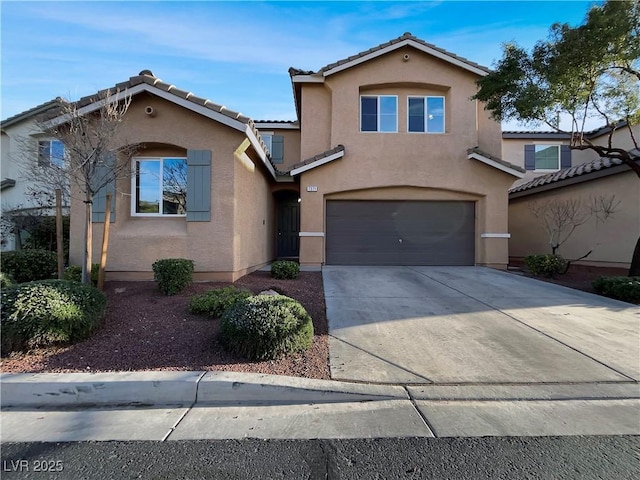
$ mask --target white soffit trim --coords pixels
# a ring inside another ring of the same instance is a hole
[[[511,235],[508,233],[482,233],[480,238],[511,238]]]
[[[324,83],[324,78],[323,76],[311,75],[293,75],[292,79],[294,83]]]
[[[276,178],[276,173],[274,168],[257,138],[252,129],[249,125],[245,125],[245,133],[263,163],[266,167],[275,181]]]
[[[323,237],[325,236],[324,232],[299,232],[299,236],[302,237]]]
[[[475,153],[468,154],[468,159],[474,159],[493,167],[512,175],[518,178],[524,178],[525,174],[509,167],[501,163],[496,161],[474,152]]]
[[[290,175],[293,176],[304,172],[322,165],[330,162],[336,159],[343,157],[345,152],[343,150],[308,164],[295,169],[291,170]]]
[[[339,65],[322,73],[325,77],[339,72],[391,52],[405,46],[410,46],[452,64],[476,74],[480,76],[487,76],[488,72],[453,57],[437,50],[417,42],[411,39],[407,39],[373,52],[348,62]]]

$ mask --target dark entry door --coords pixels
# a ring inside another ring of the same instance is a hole
[[[282,199],[278,202],[277,213],[277,254],[278,258],[291,258],[299,256],[299,234],[300,228],[299,226],[300,208],[297,195]]]
[[[473,265],[475,258],[475,206],[473,202],[453,201],[326,201],[326,263],[337,265]]]

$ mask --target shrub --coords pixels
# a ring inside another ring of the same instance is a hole
[[[640,277],[626,277],[622,276],[612,277],[606,277],[605,276],[597,278],[593,283],[594,289],[599,293],[606,296],[631,303],[640,303]]]
[[[77,265],[69,265],[65,270],[63,275],[63,279],[72,281],[81,282],[82,278],[82,267]],[[97,286],[98,281],[99,271],[100,264],[94,263],[91,268],[91,282],[93,286]]]
[[[3,252],[0,258],[0,270],[12,276],[17,283],[27,282],[46,279],[51,279],[57,277],[57,258],[56,253],[46,250],[26,249],[22,250]]]
[[[305,350],[311,345],[313,338],[313,328],[312,319],[300,303],[288,297],[281,295],[257,295],[238,302],[223,314],[221,321],[222,340],[225,347],[229,350],[254,360],[274,359],[279,356]]]
[[[160,259],[153,263],[152,267],[154,274],[154,278],[158,283],[159,290],[166,295],[175,295],[192,283],[194,268],[194,264],[193,260],[181,258],[171,258],[169,259]]]
[[[86,338],[98,327],[105,313],[106,301],[105,295],[95,288],[75,282],[63,280],[44,280],[34,282],[19,284],[2,290],[1,297],[3,306],[0,318],[0,324],[2,328],[2,353],[5,354],[15,350],[75,342]]]
[[[29,234],[24,243],[24,247],[30,249],[42,249],[56,252],[57,248],[56,221],[56,216],[43,216],[35,218],[34,225],[27,229]],[[63,244],[64,258],[67,259],[69,251],[69,242],[70,216],[62,216],[63,224]]]
[[[12,276],[7,273],[3,272],[0,272],[0,286],[1,288],[5,288],[11,286],[16,283]]]
[[[555,275],[565,273],[567,268],[567,261],[562,256],[554,254],[541,254],[537,255],[530,255],[524,258],[525,266],[535,275],[553,278]]]
[[[215,289],[202,294],[191,296],[189,303],[189,312],[196,314],[205,314],[214,317],[221,317],[226,310],[235,305],[238,301],[243,300],[251,296],[251,292],[238,289],[234,286]]]
[[[273,262],[271,266],[271,274],[274,278],[279,279],[296,279],[300,271],[298,263],[291,261],[286,261],[282,260]]]

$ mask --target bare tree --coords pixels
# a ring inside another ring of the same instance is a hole
[[[533,215],[542,226],[547,234],[553,255],[557,253],[558,249],[569,239],[576,229],[594,218],[596,223],[596,235],[594,239],[594,247],[597,242],[598,227],[601,223],[605,223],[615,212],[621,202],[615,199],[615,195],[592,196],[587,199],[580,198],[556,199],[540,202],[534,200],[529,202],[527,206]],[[592,249],[580,258],[571,261],[575,261],[585,258],[592,253]]]
[[[59,99],[59,106],[54,113],[38,122],[39,130],[44,134],[61,142],[64,147],[64,161],[41,161],[43,152],[38,152],[38,162],[28,161],[25,174],[32,179],[32,190],[42,192],[53,192],[58,187],[71,196],[76,196],[84,202],[85,208],[84,252],[82,270],[83,283],[89,284],[92,258],[92,206],[95,195],[102,189],[122,178],[130,177],[132,173],[129,160],[138,148],[138,145],[129,145],[121,141],[116,145],[116,140],[123,125],[123,120],[131,102],[131,97],[107,91],[98,94],[90,105],[82,108],[76,104]]]

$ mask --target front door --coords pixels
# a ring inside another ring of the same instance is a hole
[[[298,202],[298,195],[294,194],[282,199],[278,202],[277,211],[277,258],[297,258],[299,255],[299,232],[300,206]]]

